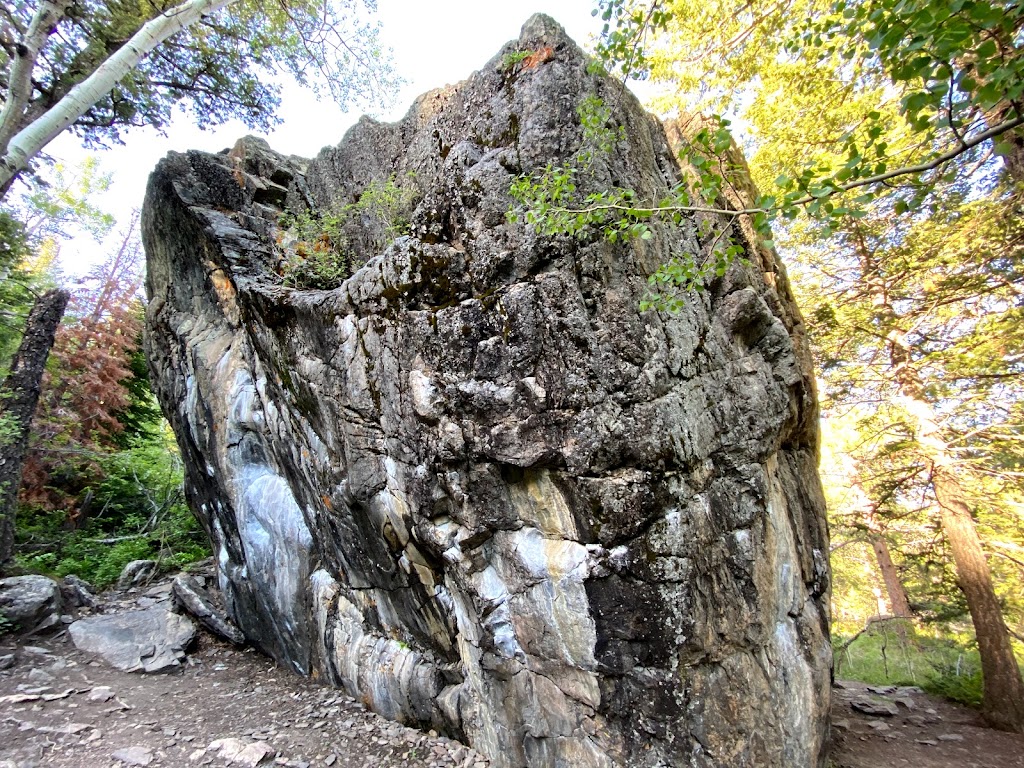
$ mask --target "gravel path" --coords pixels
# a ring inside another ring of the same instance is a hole
[[[174,673],[145,675],[121,672],[76,649],[65,632],[47,638],[0,637],[0,768],[122,768],[129,765],[165,768],[268,766],[359,768],[489,768],[489,761],[460,743],[386,721],[336,689],[296,675],[250,648],[240,649],[202,631],[184,666]],[[838,681],[833,696],[833,747],[829,768],[1024,768],[1024,737],[986,729],[976,712],[928,695],[915,688],[882,688]],[[103,613],[147,606],[167,600],[167,582],[136,593],[104,595]]]
[[[128,766],[269,766],[357,768],[488,768],[488,761],[458,742],[408,728],[381,718],[338,690],[295,675],[250,648],[239,649],[203,631],[181,670],[168,674],[143,675],[121,672],[75,649],[66,632],[47,638],[0,637],[0,669],[0,698],[0,768],[96,768]],[[144,607],[167,598],[166,584],[139,594],[106,596],[104,611]]]

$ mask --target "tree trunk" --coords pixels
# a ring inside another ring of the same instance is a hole
[[[22,341],[12,361],[10,373],[0,389],[0,426],[3,436],[0,446],[0,567],[4,566],[13,555],[15,514],[23,460],[27,449],[31,423],[39,399],[45,364],[54,342],[55,334],[69,299],[68,292],[54,289],[37,299],[30,313]]]
[[[6,98],[0,117],[0,154],[6,154],[8,142],[20,127],[20,122],[32,95],[32,73],[41,51],[57,25],[65,15],[71,0],[41,0],[32,19],[17,45],[9,68]]]
[[[886,540],[880,533],[872,532],[869,535],[869,540],[874,551],[885,586],[888,597],[890,615],[901,618],[912,618],[912,613],[906,593],[892,560]]]
[[[956,566],[958,582],[965,596],[974,626],[981,659],[983,682],[983,714],[992,726],[1002,730],[1024,733],[1024,682],[1012,648],[1010,635],[995,593],[991,575],[966,497],[956,475],[957,469],[951,453],[939,434],[939,427],[932,408],[917,392],[915,387],[909,393],[906,387],[903,393],[914,422],[918,439],[932,463],[932,483],[940,509],[943,531],[950,544]]]
[[[900,399],[910,418],[916,443],[931,465],[931,482],[939,506],[943,531],[950,544],[956,566],[958,582],[967,602],[976,634],[981,660],[983,680],[983,714],[991,725],[1002,730],[1024,733],[1024,686],[992,580],[991,575],[965,494],[957,478],[959,468],[941,430],[939,419],[929,399],[912,354],[912,346],[889,297],[883,271],[877,268],[873,252],[861,236],[858,241],[862,272],[873,300],[875,316],[888,331],[886,337],[891,374],[898,388]]]
[[[0,200],[5,195],[16,177],[46,145],[83,115],[91,106],[104,96],[146,56],[155,48],[174,34],[228,5],[236,0],[185,0],[181,4],[167,10],[147,22],[122,46],[66,94],[57,104],[28,125],[20,125],[23,115],[3,113],[4,124],[0,126],[0,136],[11,135],[0,155]],[[59,12],[61,7],[59,3],[50,0],[49,5]],[[33,61],[22,64],[31,71],[36,62],[33,55]],[[20,44],[28,52],[32,52],[23,39]]]
[[[852,457],[848,455],[842,458],[843,471],[851,489],[851,493],[868,533],[868,538],[873,550],[886,588],[890,615],[902,618],[912,618],[912,613],[905,590],[892,559],[889,548],[878,519],[877,505],[871,498],[861,482],[859,463]]]

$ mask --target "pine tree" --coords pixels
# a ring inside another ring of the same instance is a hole
[[[1024,732],[1024,689],[978,527],[1008,531],[1005,501],[1020,500],[1020,360],[1021,255],[1020,129],[1024,122],[1024,40],[1019,36],[1024,9],[1017,2],[928,3],[921,0],[797,0],[788,4],[678,1],[657,3],[605,0],[599,4],[609,22],[604,52],[650,70],[654,79],[670,88],[658,106],[682,116],[725,110],[742,129],[754,181],[771,196],[744,205],[795,220],[777,225],[775,240],[802,258],[795,280],[809,310],[825,381],[826,405],[841,411],[862,404],[873,411],[864,421],[865,443],[877,446],[857,473],[889,482],[888,495],[879,495],[885,482],[860,483],[876,515],[901,503],[909,488],[923,489],[955,560],[957,578],[973,620],[983,663],[985,715],[997,727]],[[718,167],[727,185],[738,170],[720,154],[730,144],[716,140],[698,146],[701,176]],[[995,503],[979,503],[980,489],[992,489],[994,481],[1002,485]]]

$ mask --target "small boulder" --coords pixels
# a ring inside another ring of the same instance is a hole
[[[97,686],[90,691],[87,697],[89,701],[102,703],[114,698],[115,694],[112,688],[108,686]]]
[[[70,606],[76,608],[80,608],[85,607],[90,608],[96,606],[95,591],[92,585],[75,575],[66,575],[61,582],[61,591],[66,603]]]
[[[159,672],[173,670],[185,659],[185,649],[194,641],[196,626],[188,617],[169,612],[164,607],[154,607],[149,609],[109,615],[88,617],[75,622],[68,629],[75,646],[80,650],[98,654],[111,665],[123,671]]]
[[[54,676],[45,671],[35,667],[30,669],[27,677],[30,682],[41,684],[46,684],[54,681]]]
[[[0,612],[19,629],[26,632],[33,632],[51,628],[60,625],[60,617],[63,610],[63,602],[59,586],[54,580],[38,575],[25,575],[0,579]]]
[[[143,586],[153,579],[156,575],[158,570],[158,565],[156,561],[152,560],[135,560],[128,563],[121,572],[116,585],[117,589],[123,591],[133,587]]]
[[[263,741],[253,742],[248,742],[235,738],[225,738],[216,740],[209,745],[206,752],[215,751],[220,759],[248,768],[254,768],[261,763],[274,757],[276,752],[269,744]]]
[[[873,716],[880,716],[889,717],[898,715],[898,710],[895,704],[891,701],[865,698],[861,698],[851,702],[851,708],[856,711]]]
[[[218,610],[209,592],[202,587],[197,580],[185,574],[180,574],[173,580],[173,593],[176,603],[195,618],[211,632],[237,645],[246,643],[246,637],[229,619]]]
[[[112,758],[130,766],[148,766],[153,761],[154,757],[153,753],[150,749],[140,746],[133,746],[120,749],[111,754]]]

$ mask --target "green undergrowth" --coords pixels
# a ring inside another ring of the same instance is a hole
[[[902,632],[896,621],[888,621],[873,625],[850,642],[850,636],[837,635],[833,639],[836,678],[854,680],[876,685],[912,685],[954,701],[974,707],[980,706],[982,695],[982,682],[980,660],[973,634],[969,628],[956,625],[916,625],[911,622],[902,622]],[[1018,664],[1023,661],[1018,650]]]
[[[295,288],[329,290],[338,286],[371,256],[381,251],[394,239],[408,233],[415,200],[414,174],[409,173],[399,182],[394,175],[385,180],[372,180],[354,202],[336,205],[329,210],[317,213],[308,210],[283,214],[279,222],[278,244],[282,255],[279,269],[284,285]]]
[[[36,542],[31,551],[20,553],[15,560],[21,570],[61,577],[74,574],[99,589],[111,586],[128,563],[134,560],[149,559],[157,561],[163,570],[172,570],[209,556],[210,550],[204,534],[189,510],[185,509],[151,532],[142,534],[125,532],[138,528],[139,520],[131,520],[113,530],[104,530],[103,524],[88,524],[79,530],[67,531],[63,525],[63,516],[43,515],[26,509],[25,516],[36,519],[27,534]]]
[[[152,438],[96,460],[96,479],[78,496],[90,498],[88,504],[79,504],[75,512],[24,505],[19,508],[16,529],[18,534],[16,564],[19,570],[62,577],[73,573],[99,589],[112,585],[128,562],[139,559],[154,559],[167,571],[210,556],[210,549],[205,533],[185,503],[182,488],[183,476],[180,458],[167,441]]]

